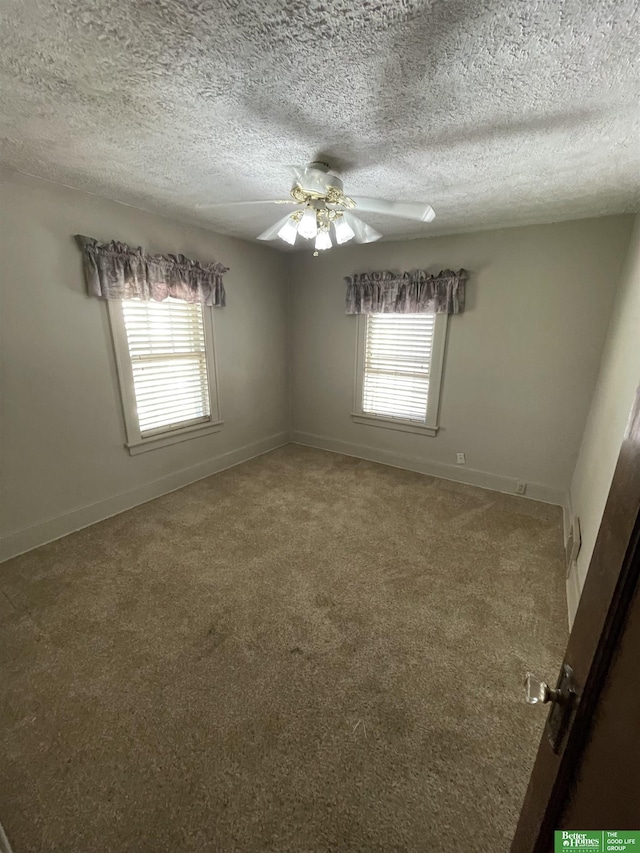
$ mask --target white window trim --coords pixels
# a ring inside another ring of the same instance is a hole
[[[203,305],[203,318],[210,404],[210,418],[197,423],[155,434],[142,438],[136,413],[136,402],[132,367],[121,300],[107,300],[110,327],[114,350],[126,437],[125,445],[131,456],[220,431],[223,424],[220,411],[216,353],[215,348],[213,310]]]
[[[434,436],[439,432],[439,421],[440,396],[444,366],[448,324],[448,314],[436,314],[434,326],[434,335],[429,377],[429,387],[427,405],[427,418],[425,423],[409,420],[384,417],[362,412],[367,315],[360,313],[357,317],[356,351],[354,396],[354,410],[351,414],[353,421],[357,423],[405,432]]]

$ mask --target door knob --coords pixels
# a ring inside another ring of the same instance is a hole
[[[545,731],[554,753],[558,753],[576,705],[576,692],[574,675],[572,667],[563,661],[557,683],[556,688],[551,688],[546,682],[542,681],[529,671],[526,675],[524,682],[526,703],[534,705],[550,703],[550,708],[545,727]]]
[[[529,704],[544,704],[557,701],[559,697],[559,691],[550,687],[546,682],[540,680],[532,673],[528,672],[525,677],[524,683],[525,691],[525,701]]]

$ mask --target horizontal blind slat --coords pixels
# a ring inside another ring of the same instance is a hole
[[[192,394],[196,387],[204,385],[202,378],[194,378],[187,382],[179,383],[175,383],[162,389],[157,388],[157,383],[144,385],[137,385],[136,399],[141,403],[148,399],[155,399],[159,396],[166,396],[177,392],[187,394]]]
[[[142,376],[184,375],[200,369],[204,359],[200,356],[195,356],[187,360],[183,356],[179,355],[174,358],[152,359],[147,357],[133,360],[132,366],[135,371]]]
[[[160,407],[139,407],[138,414],[141,419],[160,418],[171,413],[180,412],[190,413],[196,412],[202,415],[206,413],[205,407],[196,400],[187,400],[185,401],[174,401]]]
[[[152,398],[138,402],[138,412],[148,413],[161,410],[166,411],[174,407],[183,408],[194,405],[201,409],[200,400],[194,400],[193,394],[185,394],[183,395],[176,395]]]
[[[141,430],[141,437],[143,438],[152,437],[158,435],[163,435],[168,432],[189,426],[193,426],[202,423],[207,423],[209,420],[209,416],[202,417],[190,418],[183,421],[177,421],[169,423],[163,423],[158,426],[150,426],[144,430]]]

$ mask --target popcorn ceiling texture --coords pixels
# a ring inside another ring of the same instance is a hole
[[[438,214],[432,225],[364,214],[363,218],[392,238],[564,219],[634,210],[638,205],[640,178],[638,45],[640,41],[638,0],[528,0],[363,0],[283,0],[271,2],[242,0],[0,0],[0,158],[8,167],[230,234],[252,238],[282,213],[274,206],[206,211],[194,209],[196,203],[286,196],[292,179],[287,165],[322,157],[341,173],[348,193],[430,202]]]

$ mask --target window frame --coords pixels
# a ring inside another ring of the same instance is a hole
[[[123,309],[123,300],[107,300],[109,322],[114,352],[126,439],[125,445],[131,456],[220,431],[224,422],[221,418],[214,327],[213,309],[202,304],[202,314],[207,370],[210,412],[207,420],[142,437],[138,421],[132,362],[130,356]]]
[[[351,416],[355,423],[412,433],[434,436],[439,432],[439,417],[440,403],[448,328],[449,315],[444,313],[435,313],[434,334],[429,375],[429,386],[427,398],[427,417],[425,422],[381,416],[363,411],[363,394],[366,340],[368,314],[357,314],[356,349],[354,393],[354,407]]]

